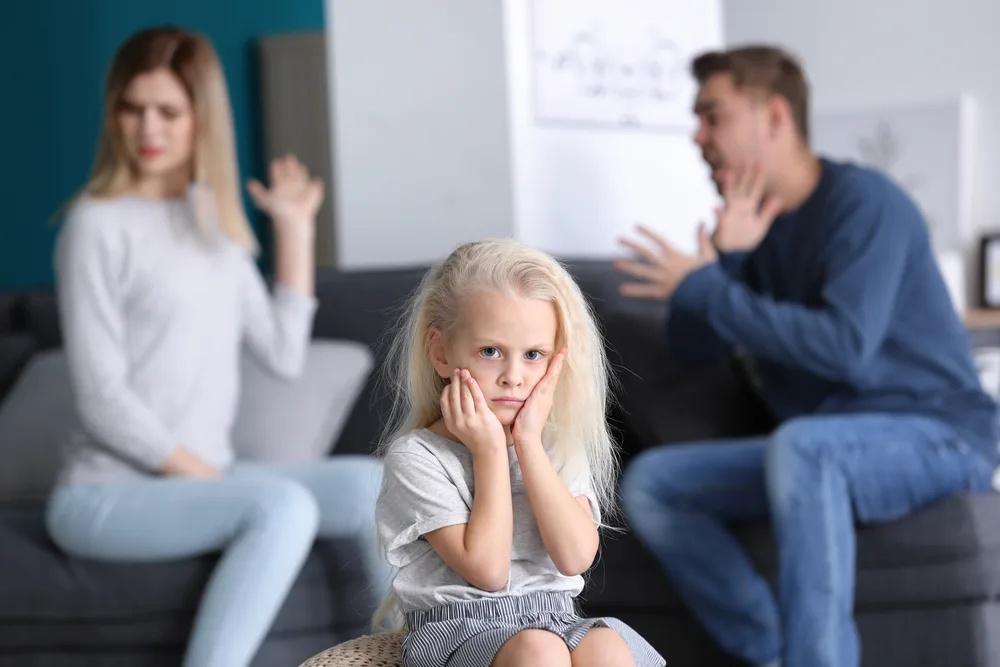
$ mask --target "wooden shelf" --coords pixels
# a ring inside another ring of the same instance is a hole
[[[966,327],[971,330],[1000,329],[1000,309],[993,310],[989,309],[971,309],[966,312],[964,320]]]

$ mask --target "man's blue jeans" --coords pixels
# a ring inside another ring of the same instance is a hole
[[[852,617],[855,569],[855,521],[871,523],[894,520],[950,494],[991,491],[992,466],[942,422],[920,417],[870,414],[797,418],[786,423],[768,437],[663,446],[644,451],[631,462],[622,481],[622,503],[631,528],[664,568],[681,597],[725,650],[750,662],[763,664],[780,658],[783,667],[857,667],[860,663],[859,639]],[[726,525],[728,521],[771,519],[779,553],[780,571],[777,600]]]

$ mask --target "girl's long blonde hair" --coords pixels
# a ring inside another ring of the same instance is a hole
[[[466,299],[477,293],[493,292],[548,301],[555,307],[558,323],[556,349],[567,348],[567,354],[553,398],[553,404],[542,440],[563,481],[569,483],[585,466],[589,467],[592,487],[599,504],[602,523],[615,514],[615,491],[619,462],[617,450],[608,425],[610,386],[614,379],[597,322],[591,308],[573,277],[558,261],[542,251],[511,239],[489,239],[463,244],[425,275],[398,322],[385,366],[385,382],[392,395],[392,411],[379,446],[379,455],[384,455],[395,440],[413,430],[430,426],[441,418],[440,397],[446,383],[435,370],[431,360],[428,337],[432,329],[439,329],[446,337],[455,327]],[[393,600],[391,594],[374,618],[376,628],[392,609]]]
[[[150,27],[133,34],[117,49],[106,76],[104,116],[97,152],[89,180],[81,194],[100,198],[115,197],[125,192],[133,182],[133,168],[120,133],[117,117],[125,91],[135,76],[162,68],[171,71],[183,85],[191,101],[195,119],[196,134],[193,163],[194,192],[199,223],[207,229],[217,226],[232,240],[254,254],[259,253],[259,244],[245,213],[236,156],[233,124],[229,96],[219,58],[209,40],[199,34],[175,27]]]

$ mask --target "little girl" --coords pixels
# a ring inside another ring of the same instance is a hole
[[[397,408],[390,437],[383,442],[384,479],[376,510],[376,522],[389,564],[397,569],[388,605],[404,614],[406,633],[402,648],[404,667],[573,666],[662,666],[666,661],[632,629],[615,618],[582,619],[573,605],[599,547],[598,525],[612,509],[617,461],[606,423],[609,372],[599,331],[580,290],[562,266],[546,254],[509,239],[464,244],[425,277],[400,330],[391,360]]]

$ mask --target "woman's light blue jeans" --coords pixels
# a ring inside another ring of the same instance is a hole
[[[390,574],[378,547],[373,514],[382,476],[381,461],[367,456],[338,456],[319,461],[291,464],[238,463],[220,479],[163,477],[103,484],[75,484],[58,486],[50,500],[47,516],[48,533],[60,548],[76,556],[107,561],[152,562],[222,552],[222,556],[203,594],[183,663],[184,667],[242,667],[249,665],[268,632],[317,536],[354,539],[361,546],[374,605],[388,587]]]

